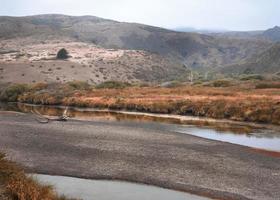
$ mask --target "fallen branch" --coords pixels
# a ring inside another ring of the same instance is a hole
[[[35,115],[36,115],[37,119],[36,117],[36,121],[38,121],[40,123],[49,123],[51,121],[60,121],[64,122],[67,121],[69,117],[68,118],[67,112],[68,114],[68,106],[64,111],[62,115],[63,116],[61,116],[57,118],[49,118],[45,116],[42,115],[42,114],[35,110],[31,110],[31,113]]]

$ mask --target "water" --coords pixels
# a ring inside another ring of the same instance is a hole
[[[202,128],[186,126],[180,126],[182,127],[178,127],[175,131],[179,133],[189,134],[192,135],[209,139],[215,140],[232,143],[255,148],[267,150],[280,152],[280,134],[274,132],[270,132],[270,134],[268,130],[259,130],[259,132],[253,132],[249,134],[235,134],[231,132],[221,132],[211,129]]]
[[[160,123],[164,123],[170,131],[184,134],[188,134],[204,138],[226,142],[256,148],[267,150],[280,152],[280,135],[279,128],[276,130],[268,129],[261,126],[254,126],[243,123],[238,124],[238,123],[217,122],[214,120],[211,121],[203,119],[184,116],[185,117],[180,116],[148,114],[122,112],[122,113],[111,111],[104,111],[82,108],[69,108],[68,114],[71,118],[80,120],[95,121],[101,120],[102,121],[133,121],[137,123],[151,122]],[[0,110],[17,111],[30,113],[32,110],[43,115],[56,116],[60,116],[65,109],[64,107],[44,106],[38,106],[23,104],[0,104]]]
[[[75,178],[59,176],[39,175],[35,175],[31,175],[35,178],[40,182],[44,184],[51,185],[55,187],[58,194],[62,195],[63,194],[67,197],[72,198],[76,198],[86,200],[137,200],[176,200],[205,200],[210,199],[186,193],[161,188],[153,186],[117,181],[93,180]]]

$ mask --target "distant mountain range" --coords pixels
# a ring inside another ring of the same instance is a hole
[[[273,42],[279,42],[280,40],[280,27],[278,26],[276,26],[272,28],[267,30],[251,31],[238,31],[220,32],[209,32],[209,35],[216,36],[231,38],[235,38],[252,39],[264,39],[269,40]]]
[[[182,32],[191,32],[203,34],[216,33],[222,33],[229,32],[229,31],[222,29],[201,29],[190,27],[175,27],[177,28],[172,28],[170,29],[175,31]]]
[[[279,42],[280,40],[280,27],[278,26],[274,26],[276,27],[267,30],[262,33],[262,36],[275,42]]]
[[[142,50],[147,52],[156,53],[174,63],[180,63],[189,68],[198,69],[216,69],[243,63],[250,59],[254,59],[256,55],[259,55],[271,48],[275,42],[280,41],[280,27],[275,27],[266,31],[244,32],[206,33],[203,34],[199,33],[176,31],[140,24],[119,22],[100,18],[92,16],[83,16],[79,17],[60,15],[36,15],[38,16],[18,17],[0,17],[0,41],[11,41],[15,39],[23,41],[28,39],[28,43],[36,44],[45,42],[49,40],[77,42],[81,42],[98,46],[104,48],[134,50]],[[5,50],[5,46],[2,45],[1,49]]]
[[[280,41],[280,29],[279,25],[274,27],[267,30],[249,31],[229,31],[225,30],[205,29],[198,29],[190,27],[179,27],[172,29],[172,30],[180,32],[190,32],[204,34],[214,36],[219,36],[235,38],[250,38],[263,39],[267,39],[276,42]]]

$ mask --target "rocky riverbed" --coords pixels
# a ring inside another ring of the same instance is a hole
[[[280,159],[277,153],[273,154],[264,154],[251,148],[201,138],[185,134],[181,134],[170,131],[167,124],[148,122],[118,122],[102,120],[96,121],[80,121],[70,120],[66,122],[53,122],[46,124],[39,124],[31,114],[0,112],[0,151],[6,153],[10,159],[23,165],[28,172],[76,177],[92,179],[114,179],[149,184],[172,189],[179,190],[219,199],[238,199],[275,200],[279,199],[280,193],[279,188],[280,184]]]

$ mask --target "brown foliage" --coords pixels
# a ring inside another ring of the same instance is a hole
[[[40,184],[35,180],[30,177],[27,177],[22,169],[14,163],[6,160],[3,154],[0,154],[0,186],[4,186],[5,188],[5,196],[7,196],[7,199],[12,200],[62,200],[66,198],[62,197],[58,197],[54,191],[53,190],[51,186],[44,186]]]

